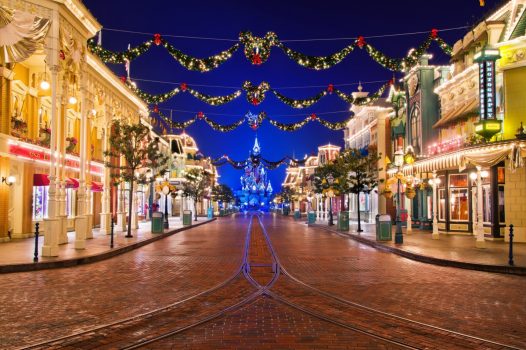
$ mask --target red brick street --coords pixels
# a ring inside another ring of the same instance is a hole
[[[238,215],[231,218],[224,218],[171,236],[111,259],[77,267],[0,275],[2,316],[0,345],[2,349],[30,348],[93,349],[127,348],[168,349],[174,348],[247,349],[252,348],[279,349],[371,349],[420,348],[439,349],[476,348],[485,349],[526,348],[526,298],[523,293],[526,283],[525,277],[435,266],[414,261],[360,244],[348,238],[274,214],[265,214],[261,217]]]

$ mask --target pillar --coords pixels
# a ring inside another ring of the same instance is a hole
[[[138,203],[138,196],[136,188],[138,186],[136,183],[134,191],[133,189],[132,202],[132,213],[130,213],[131,217],[131,225],[132,230],[135,230],[139,228],[138,221],[138,215],[137,211]]]
[[[438,220],[438,207],[439,203],[437,201],[437,177],[436,173],[433,173],[432,190],[433,191],[432,196],[433,200],[432,209],[433,225],[432,238],[435,239],[439,239]]]
[[[409,198],[407,203],[408,203],[406,207],[407,209],[406,234],[411,234],[412,232],[412,214],[413,200]],[[437,198],[433,198],[434,202],[432,203],[436,203],[435,200]],[[434,207],[437,205],[433,204]]]
[[[476,248],[485,248],[484,230],[483,225],[483,205],[482,186],[481,167],[477,165],[477,225],[476,244]]]
[[[380,157],[378,163],[378,167],[380,170],[378,175],[379,179],[387,179],[386,173],[386,169],[385,158],[387,154],[388,148],[390,146],[387,142],[386,117],[385,113],[380,113],[377,118],[377,149]],[[378,195],[378,212],[381,216],[387,214],[386,203],[386,198],[382,195]],[[381,182],[378,186],[378,193],[382,193],[385,188],[385,183]]]
[[[75,220],[75,249],[85,249],[88,226],[88,220],[86,216],[86,195],[87,191],[86,186],[86,171],[87,155],[88,133],[87,118],[88,120],[88,109],[86,105],[87,100],[86,98],[87,90],[84,82],[82,81],[80,91],[80,133],[79,137],[80,147],[80,156],[79,187],[77,190],[77,210]]]
[[[111,183],[110,168],[104,166],[103,181],[103,191],[101,197],[102,205],[100,217],[101,217],[100,232],[104,234],[111,235],[111,215],[112,217],[111,208]],[[105,152],[109,150],[109,131],[110,127],[108,125],[104,130],[103,148]],[[104,154],[104,162],[110,162],[110,157]]]

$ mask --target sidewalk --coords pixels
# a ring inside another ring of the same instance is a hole
[[[508,265],[508,256],[509,244],[501,241],[486,241],[486,249],[475,248],[475,236],[453,235],[441,234],[439,240],[432,240],[431,231],[424,231],[415,229],[409,234],[405,234],[407,229],[403,228],[404,236],[404,243],[400,245],[394,244],[394,235],[395,227],[393,227],[393,241],[383,242],[376,241],[375,224],[362,223],[363,232],[357,233],[357,222],[351,222],[350,231],[346,232],[337,231],[336,226],[329,227],[325,224],[317,224],[313,226],[348,236],[354,240],[371,246],[375,248],[397,254],[407,258],[427,263],[469,269],[492,272],[526,275],[526,243],[515,243],[513,247],[514,257],[514,266]]]
[[[59,257],[41,257],[41,250],[44,239],[43,235],[39,237],[38,262],[33,262],[35,238],[15,239],[9,242],[0,244],[0,273],[19,272],[73,266],[103,260],[143,246],[157,240],[187,229],[201,225],[211,221],[205,217],[199,217],[197,222],[192,221],[192,226],[183,226],[179,217],[169,217],[169,229],[160,234],[151,234],[151,222],[139,222],[139,230],[132,230],[133,238],[124,238],[126,232],[114,231],[114,248],[110,249],[110,235],[100,233],[98,228],[93,230],[93,239],[86,240],[86,249],[78,250],[74,248],[75,232],[68,232],[68,243],[59,245]]]

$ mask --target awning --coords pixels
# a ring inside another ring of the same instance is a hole
[[[456,121],[460,119],[467,118],[473,115],[478,115],[478,100],[474,97],[465,103],[454,108],[448,113],[442,116],[442,117],[438,122],[433,125],[433,128],[437,128],[442,127],[448,124]]]
[[[103,183],[92,181],[91,186],[91,191],[94,192],[103,192]]]
[[[34,174],[33,177],[33,186],[49,186],[50,184],[49,177],[48,179],[49,174]],[[70,188],[77,189],[79,186],[79,180],[74,178],[66,178],[66,188]]]

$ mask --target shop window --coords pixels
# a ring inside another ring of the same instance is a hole
[[[49,186],[33,186],[33,220],[41,220],[47,217],[47,213],[48,193]]]
[[[438,220],[441,221],[445,221],[446,219],[446,193],[445,189],[440,189],[438,190],[439,198],[438,216]]]
[[[366,211],[370,211],[370,195],[362,192],[359,195],[360,211],[364,212]]]
[[[420,130],[420,110],[416,107],[412,114],[411,119],[411,143],[413,147],[416,151],[420,150],[420,139],[421,135]]]
[[[498,198],[498,208],[500,224],[505,224],[505,214],[504,195],[504,187],[503,185],[499,185]]]
[[[468,187],[468,178],[467,174],[453,174],[449,176],[449,186],[452,187]]]
[[[491,224],[492,218],[492,214],[491,210],[492,210],[491,189],[490,185],[483,185],[482,189],[483,199],[483,223],[487,224]]]
[[[497,172],[498,183],[500,184],[504,184],[505,182],[505,171],[504,167],[498,167]]]
[[[468,188],[450,188],[449,192],[450,204],[450,221],[468,221],[469,217],[469,213],[468,212],[469,208],[468,203]]]

